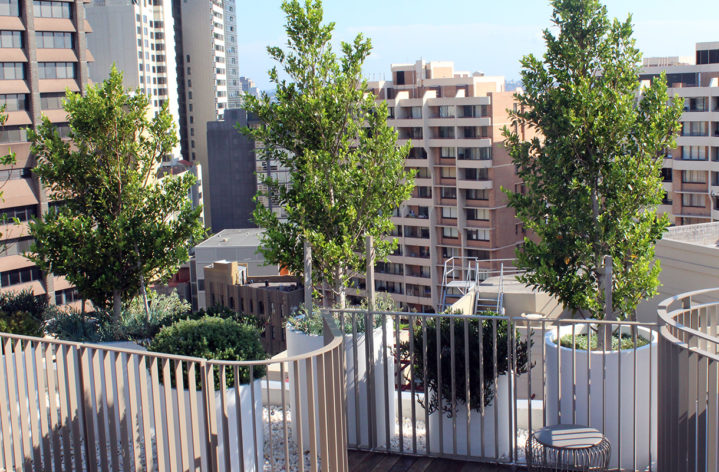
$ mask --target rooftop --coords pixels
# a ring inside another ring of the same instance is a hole
[[[253,228],[243,228],[239,229],[226,229],[212,236],[195,247],[202,248],[233,247],[258,247],[260,244],[260,239],[263,233],[263,229]]]

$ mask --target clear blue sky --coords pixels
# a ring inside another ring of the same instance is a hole
[[[476,0],[325,0],[325,20],[336,22],[335,39],[349,42],[359,31],[372,39],[373,53],[366,62],[364,70],[368,78],[388,77],[391,63],[413,62],[418,59],[454,61],[456,70],[484,72],[488,75],[504,75],[508,80],[519,79],[519,58],[528,53],[542,54],[543,50],[541,31],[550,25],[551,8],[546,0],[487,1]],[[719,41],[719,3],[715,0],[605,0],[610,16],[624,19],[631,11],[638,45],[645,56],[693,56],[695,42]],[[238,34],[240,73],[254,80],[261,90],[271,88],[266,73],[273,64],[266,54],[266,45],[285,46],[284,26],[285,19],[280,7],[282,0],[262,0],[243,2],[238,0]]]

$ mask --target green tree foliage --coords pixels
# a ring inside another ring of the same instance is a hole
[[[674,146],[682,103],[668,98],[665,77],[654,81],[642,90],[638,78],[641,55],[632,38],[631,16],[625,21],[609,20],[604,6],[597,0],[553,0],[553,28],[543,31],[547,49],[542,60],[530,54],[522,59],[524,92],[516,95],[520,108],[512,114],[512,129],[505,129],[506,144],[526,188],[525,194],[507,192],[518,217],[538,238],[527,238],[517,254],[519,266],[528,270],[522,281],[555,295],[564,305],[580,315],[601,318],[604,310],[603,275],[603,255],[613,256],[613,310],[619,318],[633,317],[639,301],[656,293],[660,268],[654,260],[654,246],[668,225],[667,217],[657,217],[656,208],[663,196],[660,174],[665,151]],[[527,142],[519,138],[519,127],[538,134]]]
[[[43,317],[48,305],[46,297],[36,297],[31,290],[26,290],[19,292],[8,292],[0,294],[0,332],[32,336],[42,336]]]
[[[281,264],[296,274],[303,273],[303,241],[309,241],[313,252],[313,275],[315,283],[325,282],[336,292],[339,304],[344,305],[345,286],[352,274],[363,269],[365,264],[364,235],[375,236],[375,256],[382,261],[396,246],[396,241],[381,238],[393,229],[392,212],[409,197],[413,186],[413,175],[404,171],[404,159],[408,153],[408,146],[398,147],[396,132],[386,124],[388,113],[386,104],[377,105],[362,76],[361,68],[371,49],[370,41],[359,34],[352,43],[342,43],[340,58],[333,52],[331,41],[334,23],[323,24],[321,1],[308,0],[303,7],[297,0],[284,2],[282,7],[287,15],[286,31],[288,36],[287,51],[277,47],[268,47],[269,56],[276,60],[284,73],[281,77],[276,67],[269,72],[270,79],[277,87],[273,98],[264,93],[261,98],[245,95],[245,107],[261,121],[262,127],[243,130],[260,143],[258,151],[261,158],[278,162],[290,170],[289,184],[284,184],[271,176],[263,178],[268,190],[260,195],[275,198],[287,213],[287,221],[281,221],[270,211],[259,205],[254,213],[255,222],[265,229],[261,251],[268,262]]]
[[[193,208],[187,196],[196,179],[190,174],[156,180],[157,165],[171,152],[177,141],[175,126],[166,105],[154,118],[149,118],[149,99],[138,90],[133,92],[124,90],[121,74],[113,67],[109,78],[101,84],[89,87],[85,95],[67,93],[64,106],[68,116],[71,143],[60,138],[51,122],[46,117],[36,131],[29,133],[38,164],[34,170],[55,200],[65,202],[58,211],[52,211],[29,224],[35,241],[30,258],[44,270],[63,275],[77,287],[82,297],[103,308],[112,305],[115,319],[119,319],[123,301],[129,301],[138,293],[145,280],[162,280],[174,273],[179,265],[188,259],[188,249],[192,241],[205,235],[199,218],[201,208]]]

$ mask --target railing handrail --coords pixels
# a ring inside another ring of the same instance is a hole
[[[96,343],[87,343],[42,337],[36,337],[0,332],[0,339],[10,339],[40,343],[70,346],[78,349],[82,348],[107,351],[118,353],[141,355],[142,356],[179,361],[221,366],[221,365],[242,367],[259,366],[300,361],[319,356],[330,351],[339,345],[342,341],[341,333],[333,320],[328,324],[332,333],[333,339],[321,348],[302,354],[286,357],[257,360],[235,361],[208,359],[152,351],[118,347]]]
[[[664,326],[675,329],[688,335],[693,339],[698,338],[706,342],[711,343],[719,347],[719,337],[702,332],[677,321],[679,317],[690,312],[704,308],[719,305],[719,301],[715,301],[693,305],[691,303],[692,297],[703,295],[714,292],[719,292],[719,288],[710,288],[692,291],[679,294],[662,301],[657,308],[658,315]],[[668,340],[676,344],[683,345],[687,349],[707,357],[715,359],[715,354],[700,348],[692,346],[673,335],[671,329],[663,331]],[[670,306],[679,301],[684,302],[688,302],[688,306],[681,307],[672,311],[668,311]]]

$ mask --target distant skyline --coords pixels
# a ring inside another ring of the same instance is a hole
[[[491,2],[479,0],[455,0],[443,1],[413,0],[366,1],[330,0],[324,2],[325,21],[335,21],[334,46],[338,52],[339,41],[350,41],[360,32],[372,40],[373,50],[364,67],[365,76],[371,80],[388,78],[392,63],[413,63],[418,59],[455,62],[455,70],[472,72],[481,71],[488,75],[503,75],[508,80],[519,80],[520,58],[529,53],[540,55],[545,50],[541,32],[550,25],[551,8],[547,1],[530,0]],[[645,56],[693,56],[695,42],[719,41],[719,7],[715,0],[672,1],[668,0],[605,0],[609,15],[623,20],[632,12],[636,43]],[[254,80],[260,90],[272,89],[267,72],[274,64],[267,55],[266,46],[286,46],[284,30],[285,17],[280,7],[282,0],[267,0],[245,4],[238,2],[238,57],[240,74]]]

